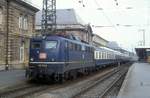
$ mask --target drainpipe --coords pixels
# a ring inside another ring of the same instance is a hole
[[[6,6],[7,11],[6,24],[7,25],[6,28],[6,61],[5,70],[8,70],[9,68],[8,55],[8,44],[9,30],[9,0],[6,0],[7,4],[7,8]]]

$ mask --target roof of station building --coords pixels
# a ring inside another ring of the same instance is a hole
[[[80,16],[79,18],[79,14],[78,16],[74,9],[57,9],[56,12],[56,24],[59,24],[57,25],[62,24],[60,25],[64,24],[68,25],[67,24],[69,25],[70,24],[79,25],[77,24],[85,25],[85,23],[81,18]],[[42,15],[42,11],[39,11],[36,15],[36,25],[41,25]]]

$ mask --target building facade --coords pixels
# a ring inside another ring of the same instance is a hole
[[[29,44],[29,39],[32,35],[35,29],[35,13],[39,10],[35,7],[34,7],[28,3],[21,0],[1,0],[0,5],[0,67],[5,66],[3,67],[16,68],[20,68],[24,67],[27,63],[28,62],[28,58],[29,50],[28,52]]]
[[[74,9],[57,9],[56,14],[56,21],[57,27],[56,25],[57,31],[56,29],[57,33],[73,34],[71,35],[73,35],[79,38],[79,39],[88,43],[91,43],[92,45],[92,38],[93,34],[91,26],[89,24],[85,24],[82,20],[76,13]],[[42,11],[39,11],[36,16],[36,30],[37,34],[40,34],[41,33],[41,29]]]
[[[107,44],[110,42],[108,41],[96,34],[94,34],[93,37],[93,44],[97,47],[102,47],[100,46],[104,47],[107,47]]]
[[[138,57],[138,59],[139,61],[148,62],[150,63],[150,47],[146,46],[141,47],[143,46],[139,47],[136,47],[135,50]]]

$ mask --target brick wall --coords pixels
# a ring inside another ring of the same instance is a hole
[[[29,48],[29,39],[34,32],[35,16],[36,11],[31,9],[30,7],[30,9],[24,5],[20,4],[14,0],[10,1],[8,8],[7,6],[7,2],[4,0],[0,0],[3,2],[0,2],[0,11],[2,11],[2,26],[0,23],[0,65],[4,65],[6,62],[6,55],[7,55],[8,61],[10,68],[20,67],[20,68],[27,64],[28,60]],[[27,24],[26,29],[19,27],[19,24],[24,24],[25,23]],[[20,50],[22,46],[23,48],[23,57],[22,61],[20,56],[21,55],[21,51]],[[8,20],[8,26],[7,23],[7,9],[9,9]],[[20,22],[21,18],[19,17],[26,17],[24,18],[23,18],[21,23]],[[9,31],[7,36],[7,26]],[[7,50],[6,45],[7,47],[7,42],[8,44],[8,51],[5,50]],[[6,39],[8,35],[8,42]],[[23,22],[26,21],[28,22]],[[8,53],[8,55],[6,54]]]

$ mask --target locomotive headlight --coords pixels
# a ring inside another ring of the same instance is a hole
[[[53,62],[56,60],[53,58],[50,60]]]
[[[35,59],[31,58],[30,61],[33,61]]]

